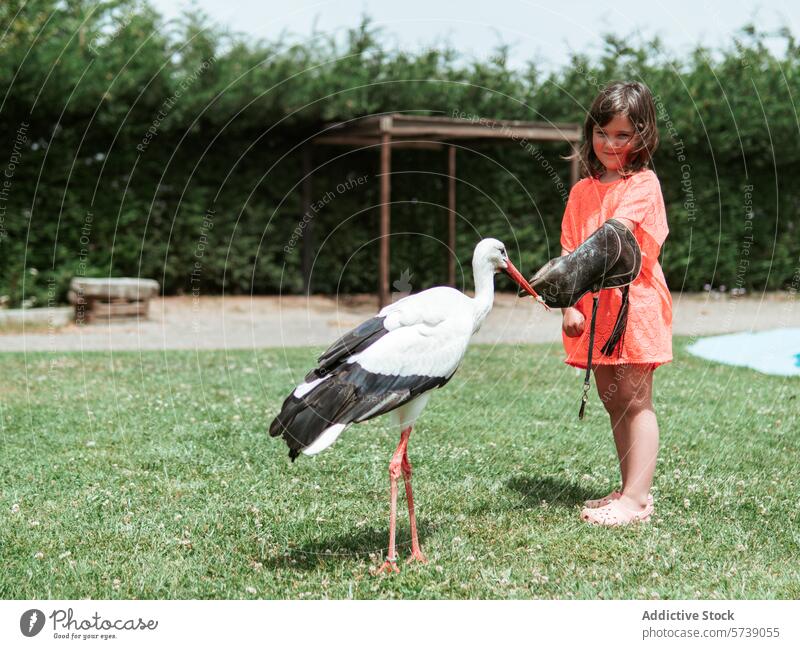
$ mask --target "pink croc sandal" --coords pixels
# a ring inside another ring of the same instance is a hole
[[[613,500],[619,499],[622,493],[618,490],[614,490],[605,497],[598,499],[587,500],[583,503],[586,508],[593,509],[605,506],[606,505]],[[648,504],[653,505],[653,499],[652,494],[648,494]]]
[[[649,522],[654,510],[652,502],[648,502],[647,506],[640,512],[631,510],[621,504],[618,499],[614,499],[605,505],[596,509],[586,508],[581,511],[581,518],[590,524],[611,527],[623,526],[639,522]]]

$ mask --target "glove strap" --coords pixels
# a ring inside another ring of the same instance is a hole
[[[593,351],[595,332],[596,315],[598,306],[599,294],[595,293],[593,296],[593,301],[591,321],[590,325],[589,344],[587,360],[587,367],[583,387],[583,392],[579,414],[579,419],[583,420],[586,404],[588,400],[588,394],[590,387],[590,383]]]

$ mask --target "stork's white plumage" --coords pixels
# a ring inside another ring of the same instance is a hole
[[[397,572],[394,537],[396,514],[396,480],[402,474],[405,481],[412,535],[412,559],[425,561],[418,544],[411,486],[411,469],[407,454],[407,445],[412,426],[428,401],[430,391],[447,383],[460,365],[472,336],[480,327],[492,308],[494,296],[494,274],[502,270],[534,297],[539,297],[509,260],[504,245],[496,239],[483,239],[475,248],[472,261],[475,284],[474,299],[451,287],[437,287],[407,297],[382,309],[377,315],[346,334],[332,345],[318,360],[319,364],[284,402],[282,409],[269,428],[272,436],[282,435],[289,447],[292,461],[301,453],[312,456],[330,446],[348,426],[391,411],[401,429],[401,440],[390,464],[391,496],[390,540],[388,558],[382,569]]]

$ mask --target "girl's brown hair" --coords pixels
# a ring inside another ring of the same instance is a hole
[[[578,158],[581,163],[581,177],[598,177],[606,170],[594,153],[592,141],[594,126],[604,127],[617,115],[626,115],[634,126],[634,147],[625,165],[620,171],[621,175],[629,175],[644,168],[648,168],[653,154],[658,147],[659,139],[654,101],[651,92],[645,84],[638,82],[613,81],[606,85],[595,98],[587,115],[584,126],[584,141],[580,148],[571,158]]]

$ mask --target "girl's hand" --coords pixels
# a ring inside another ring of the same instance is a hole
[[[585,325],[585,317],[578,309],[571,307],[563,309],[562,329],[568,337],[578,337],[583,333]]]

